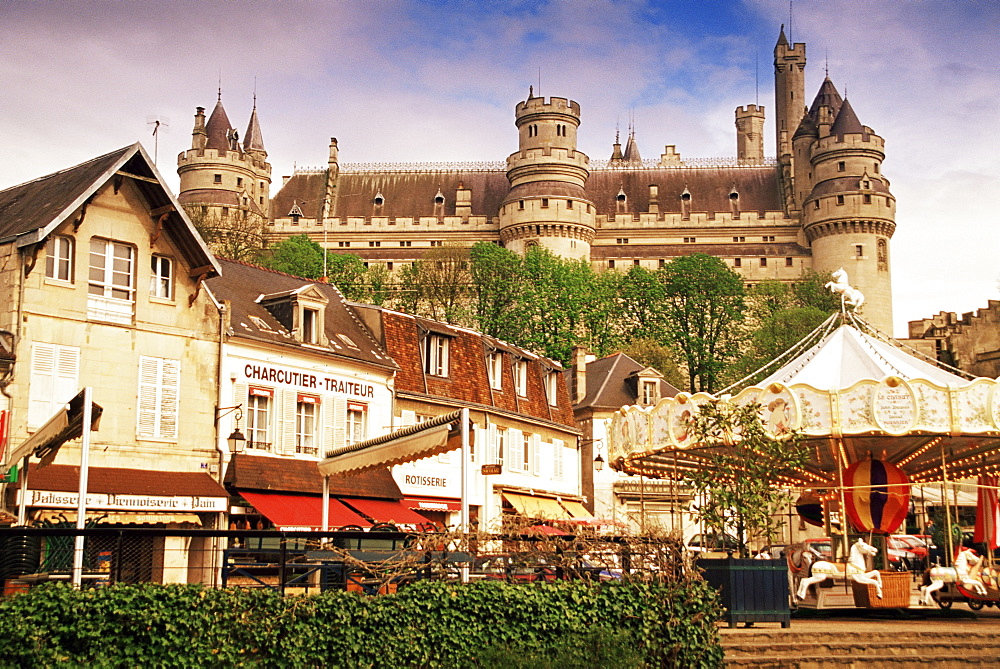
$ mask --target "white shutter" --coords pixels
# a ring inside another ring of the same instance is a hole
[[[509,464],[510,471],[523,471],[524,454],[523,450],[524,448],[522,432],[516,429],[509,429],[508,434],[509,445],[508,448],[509,455],[506,459]]]
[[[178,424],[180,381],[180,360],[161,359],[161,382],[160,415],[158,437],[169,440],[176,440],[178,435]]]
[[[564,450],[563,440],[553,439],[553,478],[557,480],[563,479],[564,475]]]
[[[37,428],[45,423],[79,392],[80,349],[75,347],[35,342],[32,348],[29,388],[28,428]]]
[[[334,406],[334,447],[339,448],[346,445],[347,400],[343,398],[332,398],[331,402]]]
[[[335,427],[336,423],[335,410],[335,399],[330,397],[326,397],[321,405],[322,411],[322,430],[317,432],[322,435],[318,453],[319,458],[325,458],[328,452],[336,447],[336,434]]]
[[[295,431],[296,411],[297,393],[293,390],[280,390],[281,413],[281,438],[280,453],[285,454],[295,454]]]
[[[141,356],[139,363],[139,376],[137,412],[137,437],[147,439],[156,437],[157,419],[157,394],[159,365],[156,358]]]
[[[487,450],[485,456],[485,462],[488,464],[494,464],[498,462],[498,433],[497,426],[491,423],[487,425]]]
[[[411,410],[402,410],[401,412],[400,427],[407,427],[416,424],[416,413]]]

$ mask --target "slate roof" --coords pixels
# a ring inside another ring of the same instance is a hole
[[[833,124],[830,130],[831,135],[837,135],[841,137],[846,134],[866,134],[863,126],[857,116],[848,100],[844,100]]]
[[[152,161],[140,144],[136,143],[58,172],[0,191],[0,243],[13,241],[20,247],[42,241],[56,228],[79,211],[86,201],[118,174],[130,174],[141,178],[132,181],[151,209],[174,207],[164,223],[164,233],[169,235],[192,268],[204,268],[211,276],[218,272],[218,266],[179,203],[167,187]]]
[[[265,151],[261,130],[255,106],[253,108],[244,140],[244,150],[249,151],[256,150],[261,151]]]
[[[229,134],[230,130],[234,129],[227,115],[220,98],[208,119],[206,126],[207,139],[206,148],[219,150],[219,155],[223,155],[230,149],[229,138]]]
[[[325,334],[329,342],[323,353],[393,369],[397,366],[381,348],[347,305],[340,291],[333,285],[298,277],[235,261],[219,259],[222,274],[206,282],[208,288],[217,299],[230,301],[230,323],[234,336],[247,338],[302,350],[307,350],[258,300],[262,296],[295,291],[311,285],[328,300],[325,310]],[[309,344],[308,351],[315,352],[318,347]],[[353,346],[339,335],[345,335]]]
[[[637,387],[628,380],[630,376],[646,368],[646,367],[623,353],[617,353],[586,364],[586,393],[582,401],[577,404],[574,408],[603,408],[615,410],[624,406],[637,404]],[[660,398],[674,396],[680,391],[662,378],[660,384]],[[568,379],[575,371],[571,369],[565,372]]]
[[[830,78],[826,76],[814,100],[809,109],[809,114],[815,122],[817,119],[820,106],[826,106],[831,108],[834,115],[839,112],[843,101],[839,93]]]
[[[243,454],[236,454],[227,469],[225,482],[240,490],[275,491],[317,494],[322,494],[322,479],[316,461]],[[349,476],[335,476],[330,478],[330,495],[340,497],[357,497],[391,499],[402,499],[402,494],[389,469],[383,468]]]

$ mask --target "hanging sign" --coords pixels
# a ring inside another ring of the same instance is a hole
[[[897,530],[904,521],[909,510],[909,480],[903,471],[893,464],[880,460],[869,459],[854,463],[843,473],[844,493],[847,513],[852,525],[860,532],[871,532],[883,534],[890,534]]]

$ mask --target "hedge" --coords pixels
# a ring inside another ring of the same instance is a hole
[[[0,601],[0,665],[26,667],[65,665],[97,667],[369,667],[373,668],[430,667],[453,668],[502,666],[517,667],[720,667],[723,661],[716,625],[718,611],[715,592],[700,580],[661,584],[560,582],[522,586],[487,580],[465,585],[426,581],[414,584],[394,594],[372,597],[340,591],[312,595],[283,597],[269,590],[209,589],[194,585],[121,585],[78,591],[64,584],[45,584]]]

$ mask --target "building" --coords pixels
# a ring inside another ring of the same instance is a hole
[[[577,130],[583,118],[581,104],[565,98],[529,96],[514,106],[519,145],[504,161],[454,165],[342,163],[337,139],[330,141],[328,164],[321,169],[299,170],[285,179],[271,202],[267,236],[272,241],[303,233],[334,253],[352,253],[394,271],[442,245],[467,246],[487,240],[519,252],[537,244],[567,258],[586,258],[598,269],[656,268],[676,257],[700,251],[721,258],[750,283],[766,280],[794,281],[810,270],[825,272],[845,268],[851,282],[867,296],[866,318],[887,332],[892,324],[889,241],[894,231],[895,201],[880,167],[884,157],[884,140],[864,124],[827,77],[809,107],[805,93],[806,45],[789,43],[782,28],[774,50],[776,159],[764,158],[764,106],[743,105],[735,110],[737,157],[730,159],[684,160],[674,145],[667,145],[658,159],[642,160],[633,128],[624,151],[616,137],[609,160],[594,161],[577,149]],[[214,167],[190,164],[186,152],[178,166],[183,175],[181,199],[194,198],[196,171],[201,184],[222,173]],[[200,141],[201,116],[195,116],[195,145]]]
[[[581,456],[571,405],[558,363],[474,331],[373,306],[354,305],[363,322],[400,367],[395,382],[394,425],[403,428],[467,407],[473,424],[470,459],[474,469],[469,484],[471,519],[483,530],[500,530],[507,520],[519,521],[534,519],[566,521],[591,517],[582,505],[586,500],[581,484],[581,475],[591,463]],[[393,467],[393,475],[410,507],[441,525],[458,525],[459,515],[461,462],[458,449],[454,451]]]
[[[1000,307],[1000,301],[990,300],[986,307],[959,317],[953,312],[942,312],[928,318],[908,322],[909,345],[919,348],[930,357],[977,377],[1000,378]]]
[[[107,525],[172,528],[215,527],[227,508],[226,493],[216,480],[220,444],[215,425],[219,355],[219,309],[203,286],[220,269],[142,147],[134,144],[62,171],[0,191],[0,327],[10,344],[6,358],[14,363],[4,378],[0,406],[9,416],[8,468],[12,450],[37,434],[82,389],[88,386],[103,412],[89,449],[88,507],[95,522]],[[82,450],[78,441],[63,445],[48,466],[31,465],[17,484],[5,486],[3,502],[7,509],[24,513],[22,520],[37,523],[75,522]],[[202,539],[145,537],[125,549],[132,558],[124,571],[130,579],[175,582],[211,580]]]
[[[572,399],[575,420],[582,434],[581,459],[585,462],[597,462],[598,466],[586,468],[582,473],[582,485],[589,500],[588,507],[597,518],[637,532],[656,531],[676,531],[688,538],[696,531],[687,511],[693,498],[690,489],[674,482],[626,476],[606,466],[611,422],[614,413],[625,406],[653,407],[662,399],[675,396],[679,391],[664,379],[661,373],[620,353],[597,359],[578,346],[573,352],[573,366],[563,374]]]

